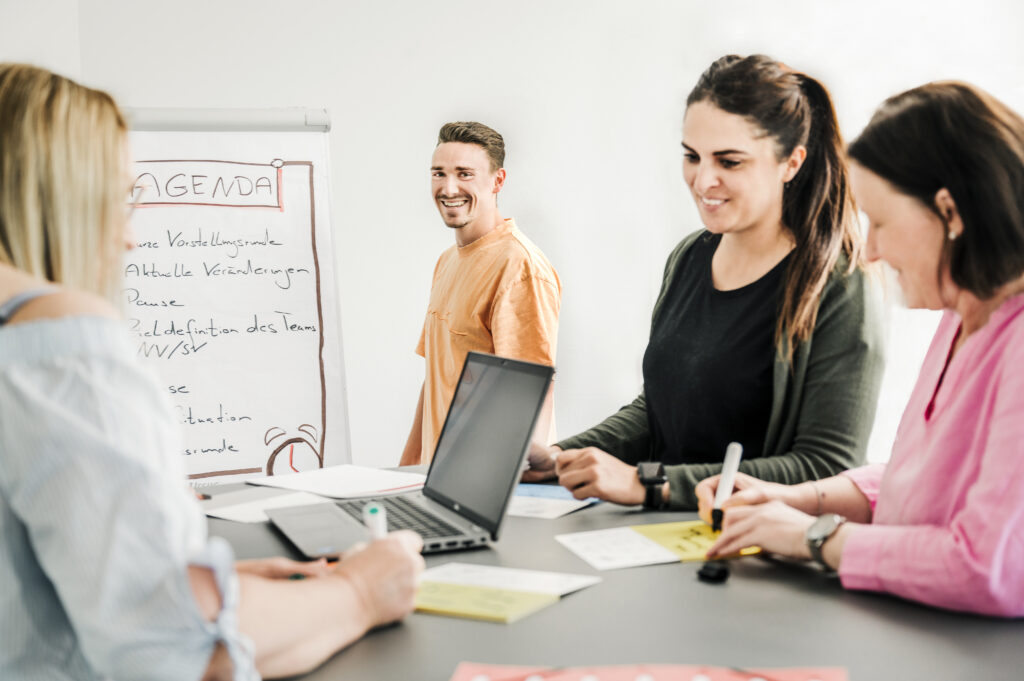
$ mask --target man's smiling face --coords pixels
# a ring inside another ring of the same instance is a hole
[[[438,145],[433,154],[431,168],[431,187],[435,203],[443,220],[448,227],[455,228],[472,227],[477,220],[492,220],[492,214],[496,212],[496,194],[501,185],[498,181],[498,171],[492,170],[489,157],[482,146],[459,142],[447,142]]]

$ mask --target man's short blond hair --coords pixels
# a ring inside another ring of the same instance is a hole
[[[503,137],[495,130],[479,122],[450,122],[442,126],[439,132],[437,144],[452,142],[475,144],[482,147],[485,151],[490,161],[492,173],[503,167],[505,158],[505,150]]]

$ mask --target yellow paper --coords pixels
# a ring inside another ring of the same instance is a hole
[[[631,526],[632,529],[678,555],[681,561],[704,561],[708,550],[717,539],[720,533],[713,531],[710,525],[700,520]],[[750,547],[742,551],[737,555],[750,555],[758,553],[762,550],[757,547]]]
[[[503,623],[510,623],[558,601],[557,595],[445,583],[424,581],[420,585],[416,600],[416,610],[420,612],[470,618]]]

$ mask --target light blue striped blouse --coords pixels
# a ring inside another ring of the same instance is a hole
[[[167,397],[136,359],[126,331],[117,320],[71,316],[0,327],[0,678],[5,681],[75,679],[200,679],[218,640],[225,644],[234,664],[236,679],[256,679],[250,643],[236,631],[238,587],[231,549],[223,540],[208,539],[205,519],[186,485],[179,444],[179,427]],[[216,622],[204,622],[192,597],[186,567],[189,563],[213,568],[225,605]]]

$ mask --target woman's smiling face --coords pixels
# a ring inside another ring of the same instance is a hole
[[[937,213],[917,199],[899,191],[889,182],[857,163],[851,162],[851,184],[859,209],[868,216],[869,226],[865,254],[869,261],[883,260],[895,270],[907,305],[911,308],[944,309],[944,292],[953,285],[947,266],[943,265],[944,243],[948,236],[946,226]]]
[[[683,125],[684,177],[706,228],[713,233],[737,233],[766,223],[777,224],[781,221],[784,184],[797,173],[805,153],[801,146],[790,158],[779,160],[779,150],[775,141],[742,116],[727,112],[706,101],[699,101],[688,107]]]

